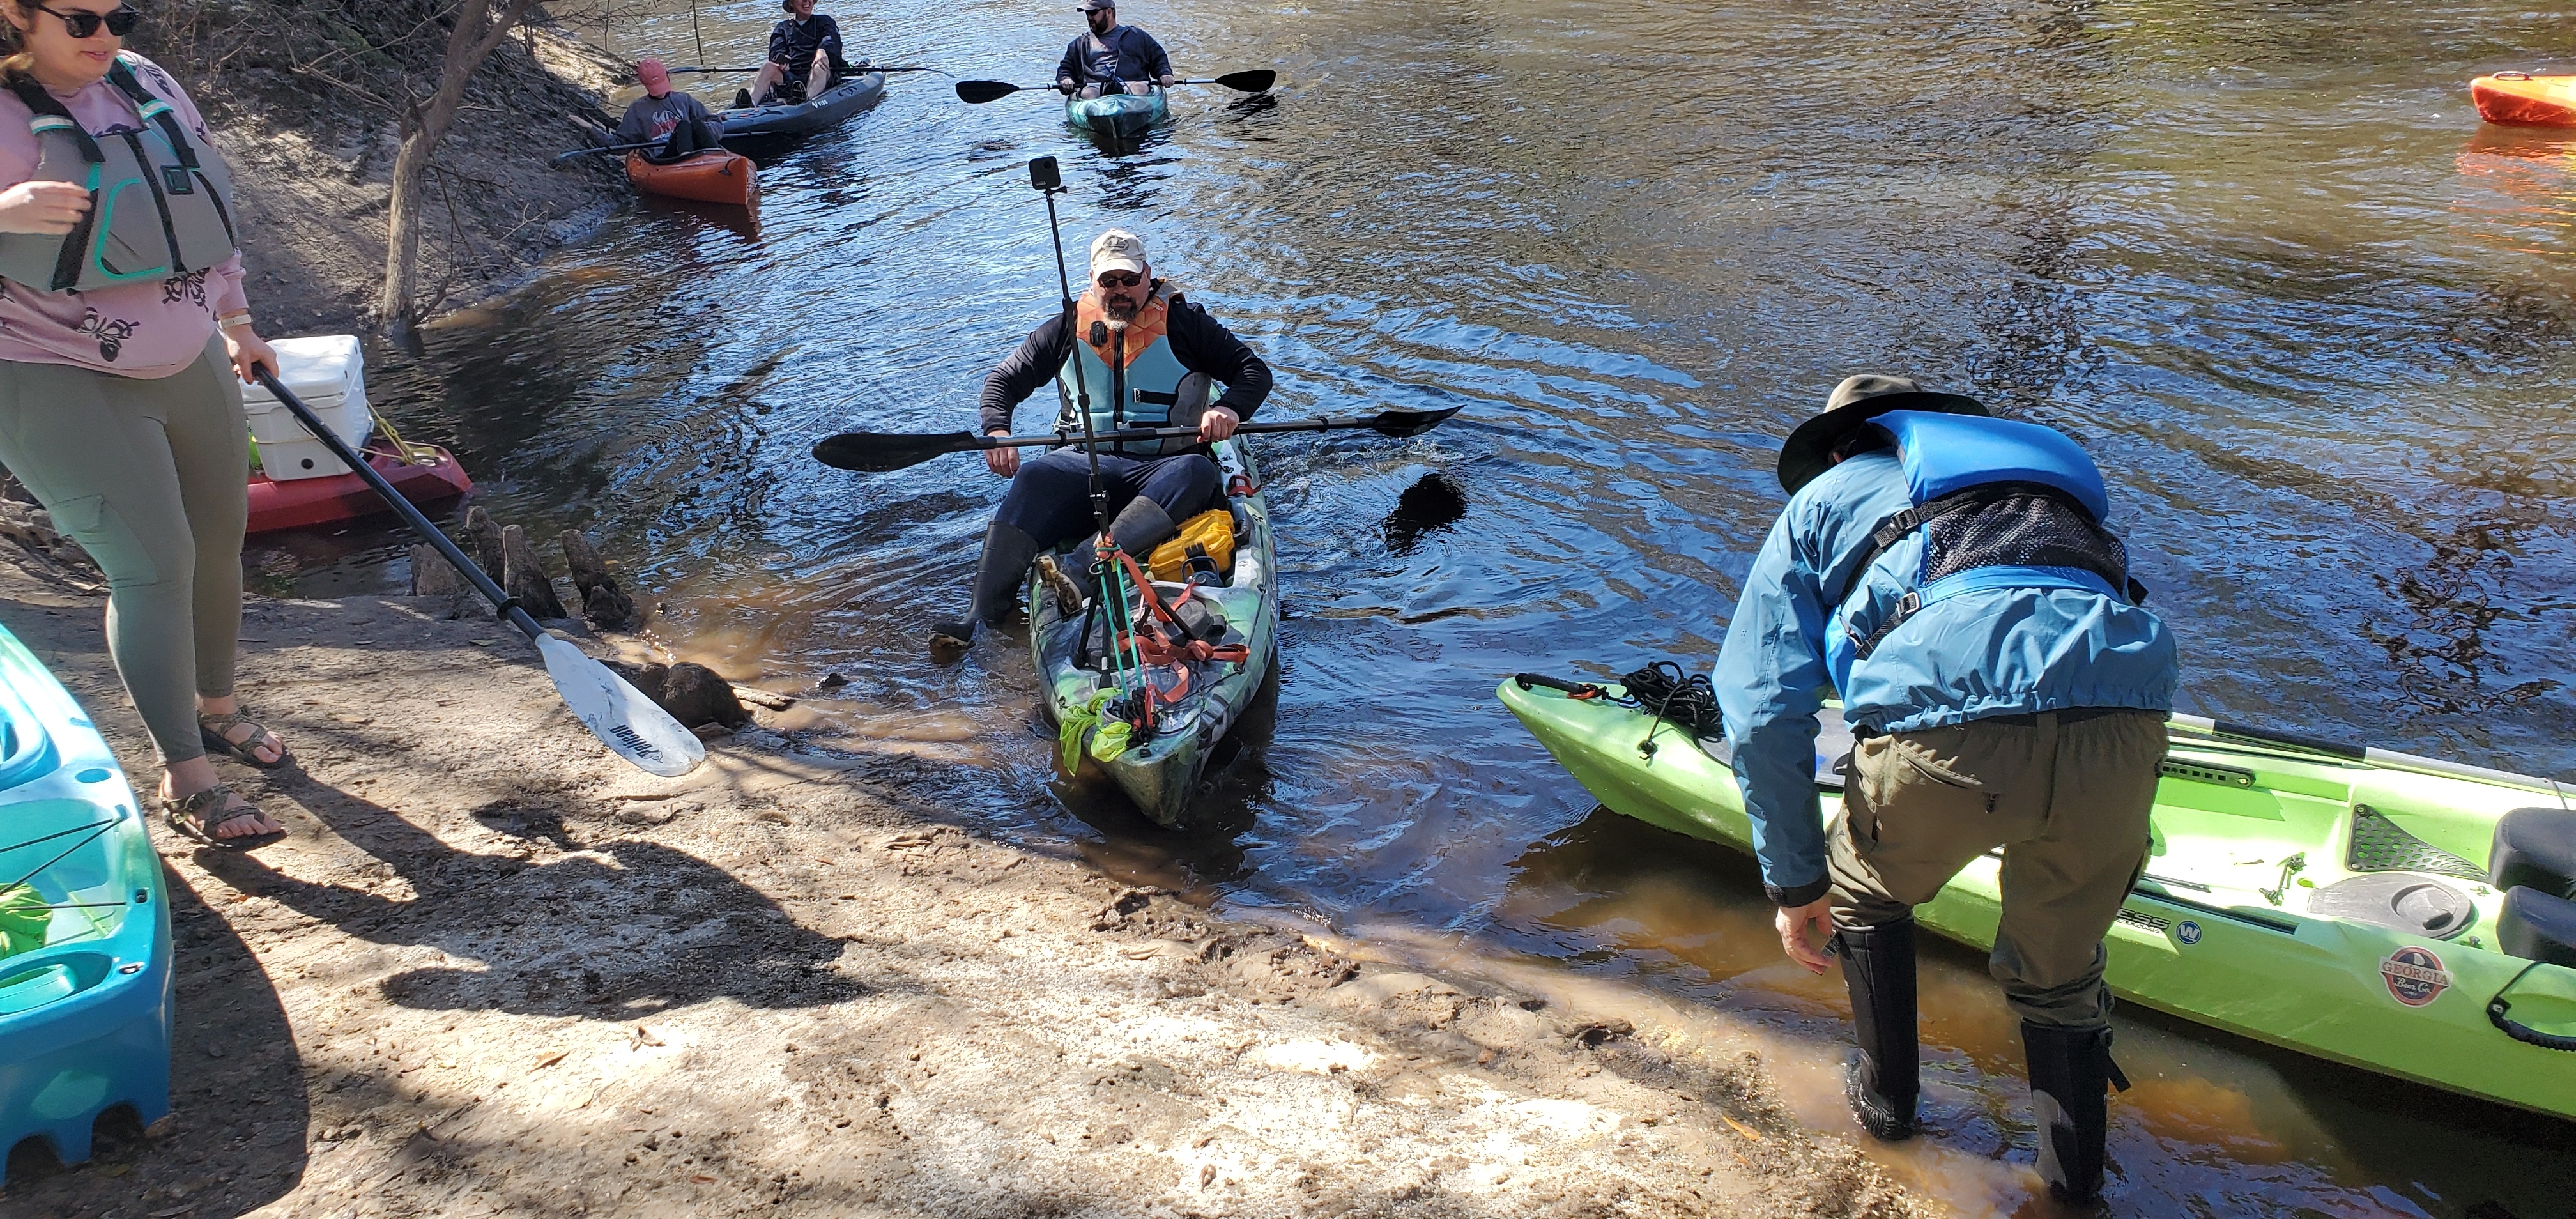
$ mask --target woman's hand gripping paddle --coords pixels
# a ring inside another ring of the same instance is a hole
[[[702,741],[606,666],[544,630],[418,510],[264,367],[256,371],[259,382],[294,414],[302,426],[373,488],[414,532],[436,549],[470,584],[538,647],[551,680],[575,717],[614,752],[649,773],[665,777],[685,776],[705,757]]]

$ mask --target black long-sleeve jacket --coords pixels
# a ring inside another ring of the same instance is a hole
[[[1168,301],[1165,334],[1180,365],[1225,385],[1225,393],[1214,403],[1248,421],[1272,389],[1272,374],[1265,364],[1245,343],[1195,305],[1176,295]],[[981,432],[1010,431],[1015,407],[1056,377],[1073,351],[1073,336],[1068,332],[1063,314],[1050,314],[986,380],[981,394]]]

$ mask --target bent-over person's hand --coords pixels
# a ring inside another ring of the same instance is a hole
[[[1786,955],[1813,973],[1822,974],[1830,967],[1829,959],[1809,939],[1808,932],[1811,927],[1825,940],[1829,940],[1834,933],[1829,897],[1822,897],[1804,906],[1779,909],[1775,922]]]
[[[1229,408],[1214,405],[1203,414],[1199,425],[1198,438],[1202,443],[1212,443],[1224,440],[1233,435],[1240,422],[1239,417]]]
[[[0,232],[43,235],[67,234],[90,208],[90,195],[86,189],[73,183],[56,181],[27,181],[0,191]]]
[[[999,447],[985,450],[984,458],[988,468],[997,476],[1009,478],[1016,474],[1021,464],[1019,449],[1015,447]],[[1007,436],[1009,432],[999,430],[988,433],[989,436]]]

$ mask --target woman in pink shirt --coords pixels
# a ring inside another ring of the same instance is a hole
[[[246,847],[282,837],[284,828],[218,780],[208,747],[265,768],[289,762],[283,742],[240,714],[231,691],[241,608],[241,552],[246,516],[247,439],[240,385],[276,355],[251,327],[223,165],[193,104],[164,71],[120,46],[138,14],[117,0],[0,0],[14,51],[0,66],[0,318],[0,460],[102,566],[111,590],[106,624],[111,653],[166,771],[157,794],[170,822],[184,832],[223,847]]]

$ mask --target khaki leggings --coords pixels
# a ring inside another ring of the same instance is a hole
[[[2101,942],[2147,858],[2152,803],[2168,741],[2164,717],[2154,713],[2085,711],[1971,721],[1957,726],[1877,736],[1856,743],[1844,810],[1829,832],[1828,863],[1833,913],[1838,926],[1873,926],[1907,916],[1975,858],[2001,846],[2001,919],[1989,965],[2017,1016],[2037,1023],[2080,1028],[2106,1025],[2110,1007]]]
[[[0,362],[0,460],[50,512],[57,529],[75,539],[102,567],[110,588],[107,634],[111,655],[164,765],[204,756],[194,697],[230,695],[241,614],[241,554],[246,518],[247,431],[241,392],[219,335],[199,360],[175,375],[146,381],[57,364]]]

